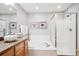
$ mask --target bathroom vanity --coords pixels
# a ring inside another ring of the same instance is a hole
[[[18,38],[16,42],[7,43],[6,44],[4,40],[2,41],[0,41],[0,56],[27,56],[28,54],[28,36],[24,36],[23,38]]]

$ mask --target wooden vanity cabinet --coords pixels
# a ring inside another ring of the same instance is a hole
[[[26,41],[20,43],[15,46],[15,56],[27,56],[28,54],[28,40],[24,40]]]
[[[21,42],[6,50],[2,52],[1,56],[27,56],[28,54],[28,42],[29,41],[25,40]]]

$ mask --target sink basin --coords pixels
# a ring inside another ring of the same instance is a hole
[[[23,34],[21,33],[16,33],[17,37],[18,38],[22,38],[23,36]]]
[[[17,35],[6,35],[8,36],[4,36],[4,41],[13,41],[17,40]]]

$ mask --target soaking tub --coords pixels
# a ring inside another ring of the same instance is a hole
[[[29,45],[28,43],[29,47],[29,56],[56,56],[57,54],[57,49],[51,44],[53,43],[47,42],[38,42],[34,41],[36,42],[29,41]]]
[[[56,50],[55,46],[50,42],[40,42],[34,41],[36,42],[29,41],[29,45],[28,43],[29,47],[29,49],[36,50]]]

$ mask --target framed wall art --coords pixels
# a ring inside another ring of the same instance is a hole
[[[9,25],[10,29],[16,29],[17,27],[17,26],[16,22],[10,22]]]
[[[47,22],[39,22],[39,28],[42,29],[46,29],[47,27]]]
[[[32,28],[37,29],[38,29],[38,22],[33,22],[32,24]]]
[[[33,22],[32,24],[32,28],[37,29],[47,29],[47,22],[43,21],[39,22]]]

